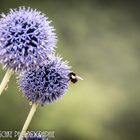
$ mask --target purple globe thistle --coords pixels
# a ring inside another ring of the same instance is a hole
[[[21,138],[21,140],[48,140],[48,139],[45,135],[41,134],[35,134],[37,133],[31,134],[33,133],[28,133],[27,135]]]
[[[18,71],[38,66],[42,60],[47,59],[48,55],[53,53],[56,43],[56,35],[54,32],[54,28],[49,24],[51,23],[45,15],[38,11],[32,9],[30,8],[20,7],[17,9],[11,9],[9,13],[7,15],[3,14],[1,14],[0,25],[0,63],[6,68],[12,69],[13,70]]]
[[[24,94],[28,99],[30,101],[34,103],[39,103],[42,105],[46,104],[58,99],[58,97],[61,97],[65,92],[68,88],[68,85],[70,80],[69,75],[70,71],[70,67],[68,66],[66,62],[61,61],[61,58],[57,57],[51,57],[53,58],[49,61],[47,61],[45,65],[40,65],[39,68],[37,68],[33,70],[23,71],[21,72],[18,80],[19,84],[19,87]]]

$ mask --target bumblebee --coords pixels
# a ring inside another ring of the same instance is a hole
[[[74,72],[72,72],[69,74],[70,82],[74,84],[77,82],[79,81],[77,80],[83,80],[83,77],[82,79],[79,75],[78,77]]]

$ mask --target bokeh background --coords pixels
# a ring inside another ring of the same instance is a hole
[[[85,81],[79,81],[76,85],[71,85],[69,90],[65,96],[57,102],[47,106],[39,107],[29,127],[29,130],[35,130],[55,131],[55,138],[51,139],[62,140],[140,140],[140,58],[140,5],[138,1],[123,1],[87,0],[84,1],[80,0],[34,0],[0,0],[0,12],[8,13],[9,8],[15,8],[19,6],[29,6],[42,11],[53,21],[52,24],[56,29],[58,37],[58,48],[56,52],[61,55],[64,59],[69,61],[73,71],[83,77]],[[27,100],[18,89],[16,82],[15,76],[13,76],[8,85],[8,88],[0,98],[0,131],[9,130],[21,130],[31,106]],[[0,81],[1,81],[5,73],[0,66]]]

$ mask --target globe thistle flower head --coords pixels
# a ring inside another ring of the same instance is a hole
[[[66,62],[61,61],[61,58],[57,57],[53,58],[52,56],[52,60],[51,58],[49,62],[48,60],[45,65],[39,66],[40,67],[33,70],[25,71],[24,71],[20,74],[18,82],[19,82],[19,87],[26,97],[32,102],[39,103],[42,105],[50,103],[62,96],[68,88],[69,80],[70,67],[66,64],[68,63]]]
[[[7,15],[3,14],[1,14],[0,25],[0,62],[4,67],[9,68],[16,71],[31,68],[37,66],[40,62],[48,57],[48,55],[54,53],[54,49],[56,44],[56,35],[54,32],[54,28],[49,24],[51,23],[45,15],[38,11],[32,9],[30,8],[20,7],[17,9],[11,9],[9,13]]]
[[[29,133],[25,136],[20,139],[23,140],[48,140],[48,138],[44,135],[39,133],[39,134],[34,133],[33,135],[31,132]]]

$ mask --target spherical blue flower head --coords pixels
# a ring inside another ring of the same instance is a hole
[[[28,133],[27,135],[21,138],[21,140],[48,140],[48,139],[45,135],[41,134],[35,134],[37,133],[31,134],[33,133]]]
[[[51,23],[45,15],[38,11],[31,9],[32,8],[19,7],[18,9],[10,10],[10,11],[7,15],[3,14],[1,14],[0,25],[0,61],[3,65],[5,68],[9,68],[16,71],[34,67],[38,65],[40,62],[48,57],[49,54],[54,53],[54,49],[56,44],[56,36],[54,32],[54,28],[49,24]]]
[[[68,66],[66,62],[61,61],[61,58],[57,57],[53,58],[52,56],[52,59],[45,64],[46,65],[39,66],[39,68],[32,70],[28,71],[24,71],[20,73],[19,80],[19,87],[27,98],[29,99],[29,101],[38,103],[42,104],[42,105],[46,103],[46,104],[58,99],[58,97],[61,97],[65,92],[68,88],[68,85],[70,80],[69,75],[70,71],[70,67]]]

